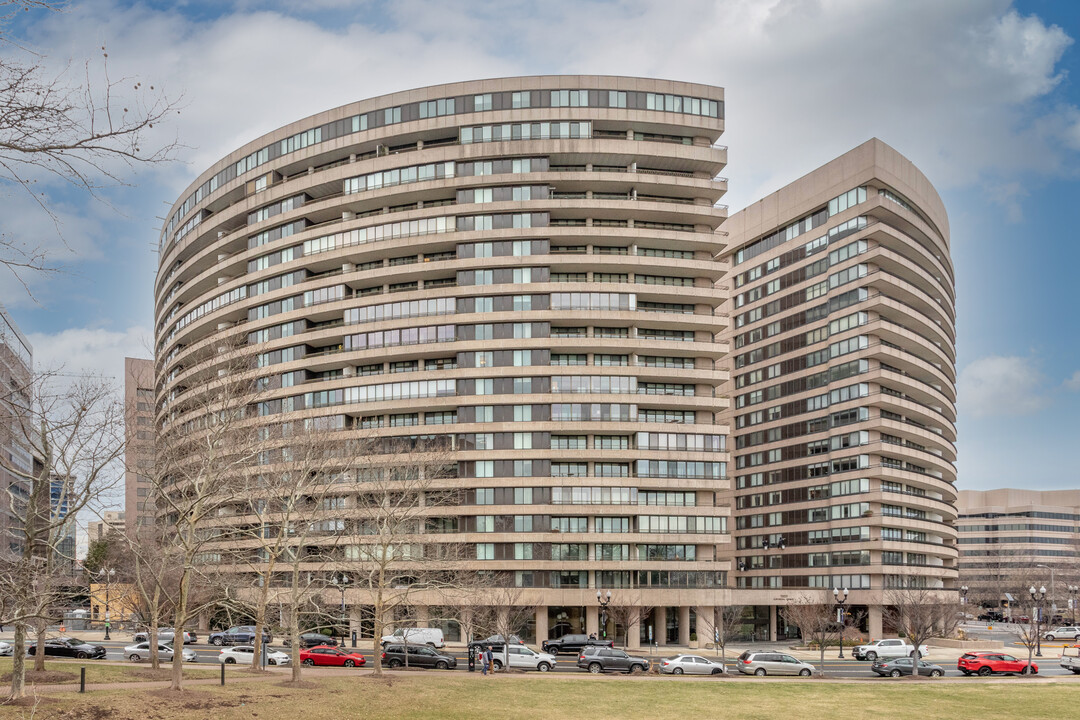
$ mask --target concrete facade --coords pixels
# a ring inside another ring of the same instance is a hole
[[[154,438],[154,405],[155,401],[153,361],[139,358],[125,358],[124,395],[125,417],[125,511],[121,514],[129,532],[134,532],[138,526],[153,522],[155,510],[150,499],[152,485],[150,474],[153,468]]]

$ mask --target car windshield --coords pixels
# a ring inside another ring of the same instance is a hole
[[[82,639],[76,638],[62,638],[58,641],[65,642],[71,645],[80,645],[87,644]]]

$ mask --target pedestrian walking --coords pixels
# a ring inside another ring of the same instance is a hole
[[[493,649],[490,644],[487,648],[485,656],[486,656],[486,661],[489,667],[489,670],[493,676],[495,672],[494,661]]]
[[[486,676],[488,668],[487,663],[487,653],[485,648],[481,647],[478,654],[478,658],[481,668],[482,676]]]

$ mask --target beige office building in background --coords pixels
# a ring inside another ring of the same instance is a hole
[[[154,438],[154,409],[155,401],[153,360],[125,357],[124,392],[125,420],[125,510],[122,514],[128,531],[134,531],[137,527],[154,522],[155,510],[151,498],[151,479],[149,475],[153,466]]]

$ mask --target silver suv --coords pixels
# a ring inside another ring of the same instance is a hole
[[[649,660],[643,657],[631,656],[622,650],[604,647],[585,647],[578,657],[577,666],[594,674],[609,671],[620,671],[630,673],[635,671],[644,672],[648,670],[650,666]]]
[[[813,665],[799,660],[788,654],[779,652],[758,652],[746,651],[740,655],[735,664],[740,673],[760,676],[771,675],[795,675],[809,677],[814,673],[815,669]]]

